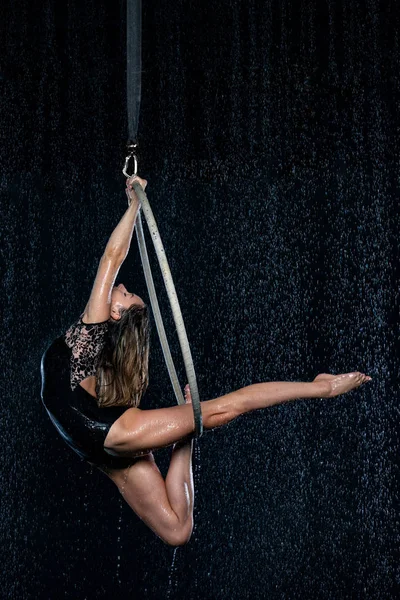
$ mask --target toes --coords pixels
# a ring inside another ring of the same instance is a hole
[[[361,381],[362,377],[362,373],[360,372],[351,372],[350,374],[349,372],[349,377],[353,379],[355,379],[356,382]]]
[[[363,373],[360,373],[359,376],[360,385],[366,383],[366,382],[371,381],[371,377],[370,377]]]

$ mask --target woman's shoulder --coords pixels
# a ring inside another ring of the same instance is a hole
[[[110,319],[104,320],[106,321],[96,322],[88,322],[86,313],[84,311],[80,316],[78,322],[86,326],[93,326],[108,325],[110,320]]]

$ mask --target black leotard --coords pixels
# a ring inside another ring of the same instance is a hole
[[[79,385],[80,381],[95,373],[96,360],[102,347],[103,333],[108,330],[104,323],[86,325],[80,319],[66,334],[54,340],[43,355],[41,364],[42,386],[42,401],[54,425],[64,440],[80,457],[97,466],[118,469],[127,467],[137,459],[129,457],[116,457],[109,454],[104,450],[104,441],[112,424],[126,411],[127,407],[107,407],[99,408],[95,398]]]

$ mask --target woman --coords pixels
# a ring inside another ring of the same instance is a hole
[[[189,386],[185,387],[186,405],[142,411],[138,406],[148,384],[149,333],[147,307],[139,296],[129,292],[123,284],[113,286],[119,270],[129,250],[133,231],[140,205],[132,186],[134,179],[145,189],[148,182],[138,177],[127,180],[127,193],[130,205],[108,241],[88,303],[79,321],[72,325],[65,334],[53,342],[42,357],[42,399],[52,421],[65,440],[80,456],[98,467],[114,481],[126,501],[140,518],[166,543],[174,546],[183,545],[190,539],[193,527],[193,509],[192,442],[194,422]],[[241,414],[298,398],[326,398],[341,395],[372,379],[357,371],[340,375],[319,374],[313,382],[274,382],[254,384],[218,398],[201,402],[204,430],[225,425]],[[151,451],[174,444],[169,470],[165,482],[156,464]]]

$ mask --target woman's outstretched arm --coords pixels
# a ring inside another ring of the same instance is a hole
[[[145,189],[147,185],[147,181],[137,177],[135,178],[127,179],[127,194],[130,201],[130,205],[111,235],[107,244],[104,255],[109,255],[118,256],[121,260],[121,264],[126,257],[129,251],[133,232],[140,205],[138,198],[131,185],[134,179]]]
[[[85,309],[83,320],[87,323],[96,323],[105,321],[110,318],[111,304],[111,295],[114,284],[120,268],[129,251],[133,232],[140,205],[139,201],[131,186],[132,178],[127,181],[127,193],[130,198],[130,205],[112,233],[107,244],[103,255],[100,260],[98,269],[90,297]],[[135,178],[145,190],[148,181],[139,178]]]

